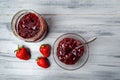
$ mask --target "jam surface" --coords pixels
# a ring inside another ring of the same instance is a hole
[[[76,48],[78,46],[82,44],[81,41],[77,40],[73,38],[65,38],[59,42],[57,49],[57,55],[59,60],[64,63],[68,65],[71,65],[76,63],[79,59],[79,57],[80,59],[83,54],[84,52],[84,47]]]
[[[25,15],[19,20],[18,25],[18,33],[21,37],[26,38],[30,38],[35,36],[40,30],[40,21],[38,16],[33,13],[29,13]]]

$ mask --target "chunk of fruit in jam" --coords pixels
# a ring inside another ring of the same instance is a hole
[[[59,60],[64,63],[70,65],[75,64],[79,59],[79,57],[80,59],[83,54],[84,52],[84,47],[76,48],[77,47],[83,43],[79,40],[77,40],[73,38],[65,38],[59,42],[57,49],[57,55]]]
[[[36,14],[32,13],[29,13],[25,15],[19,20],[18,25],[18,33],[21,37],[26,38],[30,38],[35,36],[40,30],[40,22],[39,18]]]

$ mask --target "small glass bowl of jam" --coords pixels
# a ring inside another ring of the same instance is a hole
[[[22,10],[18,12],[14,15],[14,16],[11,23],[12,30],[14,34],[14,35],[23,40],[27,42],[34,42],[39,41],[43,39],[47,33],[47,28],[48,30],[47,25],[47,23],[46,22],[42,16],[36,12],[32,10]]]
[[[81,36],[77,34],[73,33],[67,33],[65,34],[64,34],[57,38],[55,42],[54,41],[53,49],[54,47],[53,53],[53,57],[55,61],[58,65],[59,66],[64,69],[69,70],[74,70],[78,69],[84,65],[87,61],[89,56],[89,48],[87,44],[81,47],[79,47],[80,45],[86,42],[86,40]]]

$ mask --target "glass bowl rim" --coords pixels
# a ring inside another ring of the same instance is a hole
[[[78,36],[84,40],[85,43],[86,41],[81,35],[74,33],[66,33],[61,35],[54,41],[53,48],[53,58],[56,64],[60,67],[65,70],[71,71],[76,70],[82,67],[87,63],[89,56],[89,48],[88,44],[86,44],[87,48],[88,48],[86,52],[87,54],[87,59],[86,57],[85,62],[81,63],[83,64],[78,67],[73,69],[69,69],[65,68],[59,64],[55,58],[54,54],[55,56],[55,49],[54,51],[55,44],[59,38],[61,38],[63,36],[68,35],[72,35],[70,34]]]

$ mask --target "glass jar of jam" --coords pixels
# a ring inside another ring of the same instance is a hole
[[[47,28],[48,30],[47,25],[47,23],[46,22],[42,16],[36,12],[32,10],[22,10],[17,13],[15,15],[12,20],[11,25],[13,33],[19,38],[27,42],[33,42],[40,41],[44,38],[47,33]]]
[[[81,36],[77,34],[73,33],[68,33],[64,34],[57,38],[55,42],[54,41],[53,50],[53,57],[56,63],[62,68],[68,70],[75,70],[81,67],[85,64],[88,59],[89,53],[88,55],[89,51],[89,48],[87,44],[83,46],[79,47],[81,45],[87,42],[86,41],[82,36]]]

